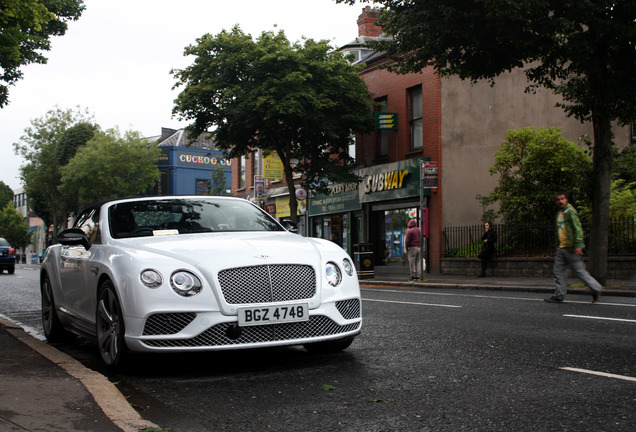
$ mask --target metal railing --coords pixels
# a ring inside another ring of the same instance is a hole
[[[495,224],[494,228],[497,233],[497,241],[495,245],[497,256],[508,257],[547,257],[555,255],[556,246],[555,223],[539,224],[515,225]],[[476,257],[481,250],[482,246],[481,238],[484,232],[483,225],[447,227],[443,229],[443,257]],[[608,256],[623,256],[636,255],[636,218],[616,218],[609,221],[609,234]],[[585,245],[589,244],[590,222],[583,219],[582,223],[585,236]]]

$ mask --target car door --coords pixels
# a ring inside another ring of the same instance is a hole
[[[59,273],[66,306],[71,315],[84,321],[93,323],[95,314],[96,294],[95,281],[97,268],[93,260],[101,242],[99,232],[99,209],[92,209],[80,215],[74,227],[82,230],[91,239],[91,246],[88,250],[83,246],[78,245],[70,246],[63,246],[60,255],[60,266]]]

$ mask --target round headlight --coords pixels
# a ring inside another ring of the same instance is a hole
[[[150,288],[156,288],[160,286],[163,282],[161,274],[157,271],[152,269],[146,269],[141,272],[140,277],[142,283],[146,286]]]
[[[334,263],[330,262],[326,264],[325,271],[325,275],[327,280],[329,284],[335,287],[339,285],[342,280],[342,276],[340,268]]]
[[[194,296],[200,292],[202,288],[202,284],[198,277],[190,272],[184,271],[178,271],[173,273],[170,279],[171,285],[174,291],[180,295],[186,297]]]
[[[343,261],[343,267],[346,273],[350,276],[354,275],[353,274],[353,266],[351,262],[348,258],[344,258]]]

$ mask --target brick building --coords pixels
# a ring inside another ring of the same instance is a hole
[[[409,218],[424,219],[423,225],[428,237],[426,256],[428,271],[438,274],[441,270],[444,227],[479,224],[484,210],[476,198],[478,194],[485,195],[497,185],[497,179],[488,172],[508,130],[526,127],[560,127],[563,137],[575,143],[583,135],[592,136],[592,125],[569,118],[555,104],[560,100],[548,90],[540,89],[534,94],[525,93],[527,82],[523,69],[499,76],[494,87],[486,82],[472,84],[455,77],[440,78],[432,68],[425,68],[419,73],[400,75],[379,67],[389,61],[383,53],[373,52],[366,44],[370,39],[387,37],[375,23],[379,12],[367,6],[358,18],[358,37],[339,49],[351,55],[353,62],[365,65],[360,73],[374,99],[382,104],[374,108],[376,115],[393,121],[390,128],[379,125],[375,133],[357,137],[355,149],[356,171],[363,179],[360,184],[334,185],[330,195],[319,195],[308,198],[301,220],[306,225],[301,232],[306,235],[327,238],[334,233],[345,249],[354,256],[357,244],[366,244],[373,252],[373,263],[377,271],[408,274],[406,255],[403,250],[403,235]],[[253,176],[259,173],[260,159],[251,156],[241,164],[233,162],[233,191],[235,195],[253,197]],[[438,188],[424,189],[420,197],[420,164],[423,160],[437,163]],[[619,146],[629,145],[633,140],[630,128],[614,126],[615,143]],[[268,183],[269,209],[276,214],[271,199],[279,194],[287,195],[285,184]]]
[[[379,13],[367,5],[358,19],[358,38],[340,49],[352,53],[356,61],[366,65],[360,74],[376,101],[383,103],[377,110],[397,115],[397,130],[379,130],[368,136],[358,137],[356,148],[356,159],[362,173],[369,170],[390,171],[394,165],[429,160],[437,162],[439,181],[438,189],[425,190],[428,195],[424,200],[425,211],[428,215],[428,268],[433,273],[440,272],[443,247],[443,227],[478,224],[484,210],[476,198],[477,194],[485,195],[497,185],[497,179],[487,171],[494,164],[494,154],[504,140],[508,130],[530,126],[537,127],[560,127],[563,137],[575,143],[583,135],[592,136],[592,125],[569,118],[556,105],[559,99],[548,90],[540,89],[534,94],[525,93],[527,82],[523,69],[499,76],[494,87],[486,82],[472,84],[455,77],[440,78],[430,66],[419,73],[400,75],[381,68],[389,61],[384,55],[365,48],[367,39],[384,37],[381,28],[374,25]],[[385,191],[382,199],[374,200],[360,192],[361,210],[366,222],[363,241],[372,243],[375,248],[375,265],[404,265],[404,260],[399,258],[401,224],[405,218],[421,217],[416,195]],[[629,145],[632,141],[631,128],[614,126],[615,141],[618,146]]]

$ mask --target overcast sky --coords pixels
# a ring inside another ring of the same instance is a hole
[[[57,105],[64,110],[78,106],[93,113],[98,124],[105,129],[117,126],[121,131],[136,130],[147,136],[159,135],[162,127],[180,128],[186,126],[171,117],[171,113],[177,92],[172,90],[175,80],[169,72],[173,68],[182,68],[192,63],[192,59],[183,56],[184,48],[206,33],[216,34],[237,24],[255,38],[267,30],[283,30],[290,41],[299,41],[302,37],[330,40],[333,46],[343,46],[357,37],[357,20],[364,4],[352,6],[336,4],[334,0],[141,0],[85,0],[86,9],[78,21],[69,23],[67,34],[52,39],[52,48],[45,55],[49,59],[47,64],[23,67],[24,78],[9,89],[9,105],[0,110],[0,179],[14,189],[20,187],[19,172],[23,160],[14,153],[13,147],[33,119],[42,117]]]

